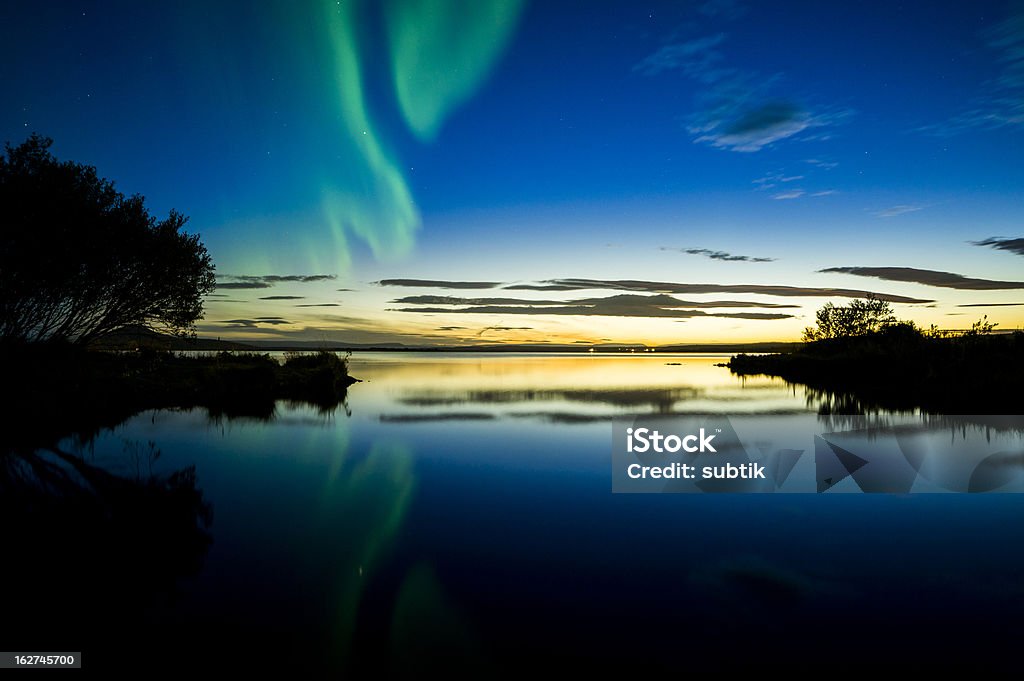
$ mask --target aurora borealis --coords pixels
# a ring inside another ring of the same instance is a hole
[[[483,342],[672,343],[795,340],[823,303],[873,293],[893,301],[898,316],[926,325],[963,329],[985,314],[1003,330],[1024,327],[1024,6],[1014,2],[865,4],[696,2],[331,1],[327,2],[149,6],[126,3],[51,3],[0,9],[4,93],[0,121],[4,140],[16,145],[33,131],[53,138],[56,156],[92,164],[124,192],[144,194],[153,212],[182,211],[210,249],[221,281],[198,332],[222,338],[456,345]]]

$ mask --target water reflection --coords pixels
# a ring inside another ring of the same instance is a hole
[[[131,627],[146,620],[151,611],[177,599],[183,580],[199,575],[211,540],[213,509],[198,484],[195,465],[164,472],[153,472],[153,464],[161,457],[153,442],[129,441],[109,465],[99,466],[82,455],[51,446],[32,451],[0,451],[0,514],[4,518],[5,556],[0,563],[0,582],[6,585],[0,640],[15,649],[36,650],[43,641],[68,646],[99,643],[96,620],[103,622],[107,635],[118,637],[128,646],[141,633]]]
[[[801,398],[803,394],[780,380],[767,377],[737,378],[721,365],[723,356],[666,355],[542,355],[416,354],[410,353],[368,354],[351,358],[352,372],[368,382],[358,387],[361,409],[378,409],[381,421],[391,423],[526,418],[534,418],[559,423],[581,423],[597,421],[627,412],[664,414],[722,412],[792,413],[805,412],[810,408]]]
[[[951,651],[984,667],[994,651],[1014,649],[1016,631],[999,625],[1024,607],[1018,572],[1024,553],[1022,495],[612,495],[609,471],[612,416],[704,413],[744,417],[757,427],[748,452],[753,457],[798,421],[827,434],[838,447],[893,447],[900,464],[937,489],[1001,489],[1021,481],[1017,421],[877,412],[854,420],[842,414],[821,414],[804,389],[767,378],[737,379],[713,357],[354,355],[349,403],[332,410],[279,401],[268,415],[209,414],[206,410],[145,412],[104,433],[78,452],[65,440],[61,450],[120,478],[165,480],[149,507],[175,508],[173,522],[154,523],[169,542],[143,537],[162,557],[157,568],[130,561],[132,575],[114,568],[97,584],[129,602],[144,583],[175,584],[179,591],[137,617],[91,608],[93,656],[119,646],[114,631],[139,630],[139,650],[154,656],[178,649],[203,655],[227,648],[251,654],[237,666],[264,670],[284,667],[303,676],[421,674],[457,663],[477,674],[535,672],[537,661],[553,657],[588,670],[634,664],[641,650],[650,669],[678,670],[680,642],[700,655],[686,661],[689,669],[720,669],[732,662],[817,670],[840,659],[848,669],[877,659],[851,657],[849,640],[925,665]],[[960,468],[944,464],[966,439],[986,441],[987,455]],[[806,465],[812,490],[816,477],[813,443],[792,468],[782,459],[771,475],[783,483]],[[67,554],[51,555],[46,579],[66,579]],[[216,525],[204,526],[198,508],[217,508]],[[187,526],[213,535],[202,552]],[[95,533],[69,545],[84,557]],[[64,606],[54,600],[52,612],[68,615],[80,603]],[[96,518],[83,512],[71,532]],[[166,663],[190,669],[190,657]],[[118,557],[139,543],[125,540]],[[30,596],[20,606],[30,617]],[[150,457],[149,441],[162,453]]]

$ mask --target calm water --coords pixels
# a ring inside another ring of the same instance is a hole
[[[381,354],[353,355],[350,373],[364,381],[350,388],[346,407],[326,414],[307,406],[279,404],[274,420],[209,420],[205,411],[143,413],[77,449],[87,461],[117,472],[168,472],[195,465],[198,487],[212,508],[211,543],[192,575],[166,594],[138,593],[144,611],[137,622],[109,624],[111,631],[135,630],[132,645],[186,666],[189,657],[224,645],[237,662],[362,672],[413,672],[456,663],[482,672],[527,670],[552,657],[577,669],[614,666],[679,670],[736,666],[759,668],[879,667],[882,654],[894,653],[910,665],[1010,665],[1019,646],[1024,598],[1024,496],[1017,494],[811,494],[735,495],[611,494],[610,472],[611,417],[626,414],[718,413],[815,422],[819,417],[802,390],[771,379],[738,379],[716,364],[724,358],[691,356]],[[110,658],[117,645],[93,632],[94,656]]]

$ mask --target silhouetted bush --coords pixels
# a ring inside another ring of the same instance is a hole
[[[848,393],[852,403],[895,409],[921,408],[930,411],[951,414],[1020,414],[1024,405],[1024,333],[991,334],[992,327],[982,322],[970,331],[956,335],[923,332],[910,323],[896,323],[859,336],[832,338],[808,343],[791,353],[768,355],[737,355],[729,361],[730,370],[741,375],[770,375],[837,395]]]

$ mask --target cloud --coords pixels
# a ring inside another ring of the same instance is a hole
[[[1024,238],[1013,238],[991,237],[978,241],[971,241],[972,244],[980,246],[988,246],[996,249],[1008,251],[1020,255],[1024,255]]]
[[[790,200],[799,198],[805,195],[805,191],[798,189],[796,189],[772,195],[773,200]]]
[[[758,149],[773,141],[791,136],[807,128],[809,124],[809,117],[806,111],[791,102],[777,101],[762,104],[754,108],[740,112],[737,117],[722,128],[722,134],[715,139],[715,144],[736,147],[741,149],[749,147]]]
[[[469,327],[455,326],[440,326],[435,330],[442,331],[450,331],[461,330],[465,330]]]
[[[462,281],[432,280],[413,279],[384,279],[377,282],[378,285],[383,286],[420,287],[448,289],[485,289],[494,288],[501,286],[502,282]]]
[[[293,300],[304,299],[304,296],[278,295],[260,297],[259,300]]]
[[[502,331],[525,330],[533,330],[533,327],[527,327],[505,326],[497,325],[499,326],[493,326],[485,327],[479,331],[476,335],[481,336],[485,333],[489,331]]]
[[[822,197],[832,195],[838,193],[837,190],[825,190],[814,192],[809,195],[812,197]]]
[[[560,278],[528,283],[504,284],[497,282],[434,282],[430,280],[406,279],[383,279],[380,285],[422,286],[427,287],[437,283],[442,288],[483,288],[502,287],[502,291],[545,291],[612,290],[640,293],[675,294],[708,294],[712,293],[753,294],[792,297],[835,297],[862,298],[870,296],[893,303],[929,303],[934,301],[893,294],[855,289],[820,287],[798,287],[782,285],[653,282],[642,280],[614,280],[571,278]],[[412,296],[391,301],[402,304],[425,304],[446,305],[450,304],[509,305],[552,306],[586,304],[586,300],[552,301],[539,301],[509,298],[489,298],[471,299],[442,296]],[[730,306],[698,303],[686,301],[673,301],[677,305],[695,307]],[[416,282],[396,284],[384,282]]]
[[[305,283],[337,279],[337,275],[329,274],[318,274],[316,275],[218,275],[218,279],[221,279],[232,282],[273,284],[285,282],[296,282]]]
[[[997,71],[994,77],[983,82],[969,106],[946,121],[920,128],[922,132],[945,136],[961,133],[973,129],[992,129],[1024,125],[1024,11],[1017,2],[1017,10],[1007,18],[984,32],[982,36],[995,60]]]
[[[765,320],[792,319],[793,315],[778,313],[709,313],[697,310],[670,310],[654,307],[635,306],[612,306],[607,308],[599,306],[529,307],[497,306],[480,306],[461,308],[396,308],[391,311],[419,313],[525,315],[609,316],[622,317],[651,317],[670,318],[715,317]]]
[[[795,137],[806,131],[836,124],[849,115],[848,111],[813,113],[791,101],[785,100],[761,101],[753,100],[750,94],[737,95],[728,91],[720,101],[699,117],[696,123],[689,128],[690,132],[698,135],[694,142],[709,144],[714,147],[739,152],[756,152],[775,143]]]
[[[962,308],[983,307],[1001,307],[1020,306],[1024,306],[1024,302],[1017,302],[1015,303],[986,303],[964,304],[958,305],[956,306]]]
[[[218,281],[216,285],[218,289],[268,289],[278,283],[306,283],[331,280],[336,279],[336,275],[322,274],[315,275],[218,275]]]
[[[833,169],[839,165],[838,162],[827,161],[814,158],[809,159],[805,159],[805,163],[821,168],[825,170],[829,170]]]
[[[801,174],[788,175],[781,171],[765,175],[752,181],[756,186],[756,191],[764,191],[777,188],[782,189],[779,185],[806,179],[806,176]],[[790,192],[796,191],[798,196],[788,197],[785,198],[796,198],[804,193],[802,189],[791,189]]]
[[[722,53],[715,49],[726,37],[723,32],[682,42],[666,44],[634,66],[633,70],[647,76],[655,76],[664,72],[676,70],[681,71],[687,76],[706,83],[712,83],[733,70],[723,69],[719,66],[724,59]]]
[[[834,267],[821,270],[818,272],[851,274],[856,276],[871,277],[890,281],[911,282],[936,287],[971,290],[989,290],[1024,289],[1024,282],[994,280],[971,278],[958,274],[948,272],[904,267]]]
[[[698,143],[707,143],[714,147],[739,152],[754,152],[781,141],[794,138],[813,129],[831,126],[848,115],[849,111],[811,111],[788,98],[782,98],[772,93],[773,86],[781,79],[777,76],[766,76],[730,65],[723,50],[728,35],[719,32],[682,41],[674,40],[661,46],[634,66],[633,71],[648,76],[656,76],[668,72],[677,72],[699,84],[695,94],[695,111],[687,128]],[[710,0],[698,6],[698,12],[707,17],[735,18],[744,11],[738,3],[725,0]],[[827,139],[830,135],[819,130],[812,133],[816,139]],[[801,138],[808,139],[813,135],[805,134]]]
[[[318,304],[298,304],[294,307],[300,308],[323,307],[336,307],[341,306],[337,303],[322,303]]]
[[[641,280],[609,280],[568,278],[543,281],[540,285],[528,290],[573,290],[606,289],[625,291],[676,294],[745,293],[780,296],[803,297],[833,297],[864,298],[870,295],[882,300],[897,303],[929,303],[935,301],[899,295],[844,288],[798,287],[779,285],[737,284],[730,285],[718,284],[697,284],[647,281]],[[518,285],[519,289],[526,289],[526,285]]]
[[[356,289],[346,288],[339,288],[335,290],[341,292],[354,292],[355,290]]]
[[[794,315],[783,313],[738,312],[734,313],[719,312],[711,313],[696,309],[683,309],[684,302],[667,295],[642,296],[625,294],[599,298],[591,298],[569,301],[545,301],[541,304],[505,304],[463,305],[461,301],[444,303],[445,307],[414,307],[393,309],[400,312],[523,315],[615,316],[624,317],[652,317],[685,319],[695,317],[721,317],[763,320],[773,320],[789,318]],[[519,330],[523,327],[507,327],[493,326],[484,330]]]
[[[397,304],[430,304],[453,305],[463,304],[486,305],[525,304],[542,305],[565,304],[559,301],[543,301],[515,298],[470,298],[430,295],[418,295],[416,296],[408,296],[395,299],[389,302]]]
[[[218,282],[216,285],[217,289],[230,290],[253,289],[262,289],[271,288],[271,284],[260,282]]]
[[[697,7],[697,11],[702,15],[713,18],[720,18],[730,20],[738,19],[746,13],[748,8],[735,0],[708,0]]]
[[[875,212],[874,215],[881,218],[887,218],[894,217],[908,213],[915,212],[923,209],[923,206],[918,205],[900,204]]]
[[[267,275],[261,278],[265,281],[273,283],[282,282],[300,282],[304,283],[322,281],[335,280],[338,275]]]
[[[729,308],[733,307],[754,308],[787,309],[799,307],[794,305],[729,300],[709,301],[693,301],[681,300],[668,295],[641,296],[637,295],[620,295],[607,298],[586,298],[563,300],[539,300],[508,298],[461,298],[442,296],[409,296],[389,301],[394,304],[435,305],[462,305],[485,306],[516,305],[544,307],[582,305],[598,305],[614,299],[624,302],[638,302],[666,307],[691,308]]]
[[[736,255],[726,252],[702,248],[674,249],[663,247],[659,250],[668,251],[678,251],[684,253],[694,255],[702,255],[715,260],[734,262],[774,262],[774,258],[748,256],[744,255]]]
[[[218,323],[232,325],[227,328],[257,328],[262,325],[271,325],[271,326],[292,324],[290,322],[279,317],[259,317],[252,319],[242,319],[224,320]]]

